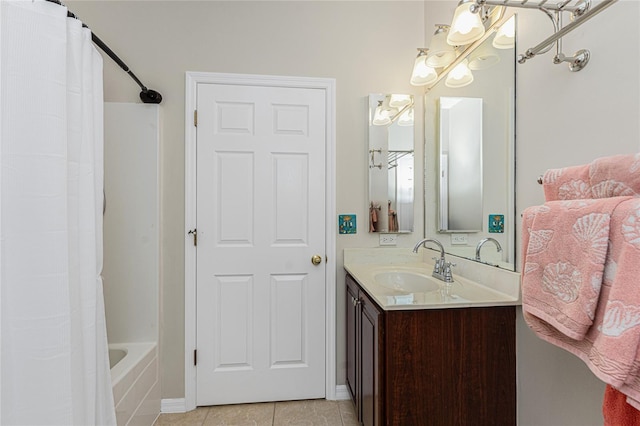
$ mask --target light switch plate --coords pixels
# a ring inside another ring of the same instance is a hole
[[[397,234],[380,234],[379,237],[379,245],[382,246],[395,246],[397,243]]]
[[[464,245],[468,244],[468,234],[458,233],[455,233],[451,234],[451,244],[454,245]]]
[[[357,230],[356,219],[356,214],[340,214],[338,220],[339,230],[339,234],[356,234]]]
[[[489,214],[488,229],[489,233],[504,233],[504,214]]]

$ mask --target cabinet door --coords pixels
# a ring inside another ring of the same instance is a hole
[[[347,363],[347,371],[346,380],[348,389],[355,404],[358,418],[360,418],[360,408],[359,399],[360,393],[358,383],[358,356],[359,352],[358,348],[359,308],[359,299],[357,283],[347,274],[346,281],[346,313]]]
[[[516,425],[515,326],[515,306],[499,306],[455,309],[442,309],[407,311],[387,311],[384,319],[386,332],[385,339],[385,424],[397,426],[429,424],[434,426],[467,425],[481,426]]]
[[[361,353],[360,357],[361,361],[361,421],[364,426],[382,425],[381,410],[382,406],[381,401],[381,391],[382,387],[380,381],[382,376],[379,371],[381,363],[381,323],[382,315],[374,303],[369,299],[365,293],[360,291],[361,308],[360,327],[361,349]]]

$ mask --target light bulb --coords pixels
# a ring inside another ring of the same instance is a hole
[[[493,40],[492,46],[499,49],[510,49],[515,47],[515,17],[512,17],[505,23],[501,26]]]
[[[410,104],[411,102],[411,95],[403,94],[391,94],[389,104],[390,107],[394,108],[398,108],[400,109],[405,106]]]
[[[471,71],[468,66],[468,61],[465,59],[459,64],[450,71],[445,82],[445,86],[452,88],[460,88],[468,85],[472,83],[474,79],[473,73]]]
[[[487,39],[473,52],[471,53],[468,66],[472,70],[483,70],[491,67],[496,64],[500,61],[500,57],[495,49],[494,49]]]
[[[453,46],[461,46],[469,44],[481,38],[485,34],[485,29],[479,14],[471,12],[471,4],[474,0],[462,0],[459,4],[455,11],[453,21],[447,37],[447,43]]]
[[[449,30],[449,25],[437,25],[437,29],[435,32],[430,44],[429,51],[427,55],[426,64],[434,68],[444,68],[453,62],[456,58],[456,54],[453,47],[447,43],[447,34]]]
[[[431,67],[427,65],[425,60],[426,58],[425,49],[420,52],[414,63],[414,66],[411,78],[410,83],[415,86],[420,86],[432,84],[436,81],[438,76],[436,71]]]
[[[412,126],[414,123],[414,109],[412,108],[408,108],[398,119],[398,125],[401,126]]]
[[[389,111],[388,111],[382,107],[383,101],[379,101],[375,111],[374,116],[372,123],[373,125],[380,126],[389,124],[391,121]]]

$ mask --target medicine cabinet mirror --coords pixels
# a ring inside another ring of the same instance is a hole
[[[385,233],[409,233],[413,231],[414,221],[414,99],[412,95],[402,94],[369,94],[369,138],[367,159],[369,166],[369,231]]]
[[[447,253],[479,261],[515,271],[515,71],[516,67],[515,42],[509,47],[496,43],[500,48],[495,48],[493,42],[498,28],[494,28],[474,50],[465,54],[473,76],[473,82],[463,87],[448,87],[446,75],[425,92],[425,235],[441,240]],[[515,25],[515,14],[510,20],[501,25]],[[483,244],[487,238],[494,239],[488,244]]]

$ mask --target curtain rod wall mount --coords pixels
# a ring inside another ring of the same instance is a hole
[[[158,92],[154,90],[148,89],[146,90],[148,91],[141,91],[139,96],[143,103],[157,104],[161,103],[162,99],[162,95]]]
[[[160,104],[162,100],[162,96],[159,92],[147,88],[121,59],[91,30],[92,42],[99,47],[103,51],[115,62],[137,83],[141,90],[139,96],[143,103],[156,104]],[[71,18],[78,19],[78,17],[67,8],[67,16]],[[59,0],[45,0],[65,7],[67,7]],[[83,27],[91,29],[84,23],[82,23]]]

